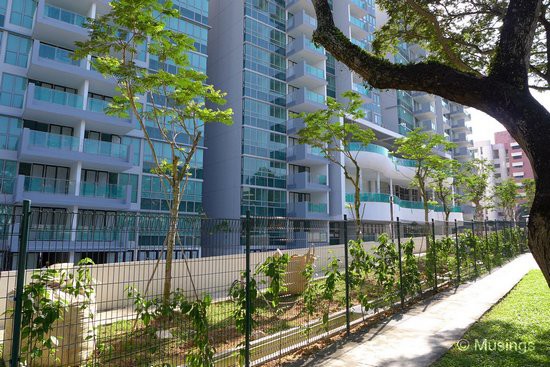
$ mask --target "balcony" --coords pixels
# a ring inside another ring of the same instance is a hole
[[[307,88],[301,88],[287,95],[287,108],[291,110],[299,113],[304,112],[311,113],[322,109],[326,109],[326,103],[325,96],[321,94],[314,92]]]
[[[313,17],[308,14],[303,10],[301,10],[288,20],[286,29],[288,34],[293,37],[297,37],[304,34],[311,38],[313,33],[317,27],[317,20]]]
[[[363,39],[367,38],[372,31],[375,31],[372,29],[370,29],[370,25],[367,23],[365,19],[360,19],[350,15],[349,19],[350,23],[351,35],[355,38],[359,39]]]
[[[86,21],[85,15],[49,4],[46,4],[45,0],[39,0],[37,6],[35,17],[35,22],[32,35],[34,39],[39,39],[45,42],[54,44],[73,49],[75,41],[86,41],[89,36],[89,30],[83,27]]]
[[[467,133],[465,134],[471,133],[471,128],[466,125],[466,121],[463,119],[459,119],[461,120],[453,120],[451,124],[451,126],[452,130],[456,133]]]
[[[297,135],[298,132],[305,127],[305,123],[303,119],[299,118],[293,118],[288,120],[286,125],[287,129],[287,134],[292,135]]]
[[[303,145],[298,145],[287,148],[287,162],[297,165],[310,166],[327,165],[329,162],[322,154],[321,150],[317,148],[308,145],[302,144]]]
[[[363,84],[354,82],[352,85],[352,90],[360,95],[364,103],[370,103],[373,101],[372,96],[371,90]]]
[[[309,14],[314,14],[314,8],[312,3],[311,0],[286,0],[286,9],[288,12],[295,13],[301,10],[306,10]]]
[[[463,118],[463,119],[468,121],[471,119],[471,115],[467,111],[463,105],[455,104],[451,104],[450,115],[453,118]]]
[[[324,48],[315,46],[311,40],[304,35],[300,35],[287,45],[286,49],[287,53],[287,57],[294,62],[307,61],[311,64],[319,63],[326,60],[326,56]]]
[[[425,103],[432,102],[435,100],[435,96],[431,94],[429,94],[425,92],[417,91],[412,91],[411,94],[412,98],[419,103]]]
[[[328,84],[326,80],[325,71],[322,69],[313,66],[309,64],[304,60],[294,65],[287,70],[287,82],[292,84],[296,86],[302,86],[311,89],[319,88]]]
[[[34,177],[19,175],[16,180],[15,201],[19,203],[27,199],[31,200],[33,204],[54,207],[64,207],[77,206],[92,209],[130,210],[132,207],[131,200],[132,194],[131,187],[127,185],[117,185],[93,183],[81,182],[77,191],[77,185],[75,181],[50,178]]]
[[[329,216],[327,208],[327,204],[323,203],[301,202],[288,203],[287,213],[291,217],[305,219],[328,220]]]
[[[313,175],[308,172],[301,172],[299,173],[294,173],[289,175],[287,182],[287,189],[296,192],[312,193],[315,192],[327,192],[331,190],[327,184],[327,175]]]
[[[390,201],[390,196],[391,195],[382,193],[362,192],[364,193],[360,193],[359,198],[360,196],[360,202],[374,202],[389,203]],[[347,193],[346,196],[346,202],[349,203],[353,203],[355,198],[355,194],[351,193]]]
[[[84,139],[83,149],[80,148],[80,141],[77,137],[62,135],[30,130],[26,128],[22,132],[19,147],[18,156],[19,160],[29,161],[46,164],[71,166],[76,162],[80,161],[85,168],[93,169],[108,170],[114,172],[122,172],[132,168],[133,164],[131,159],[133,155],[133,147],[119,144],[88,139]]]
[[[453,150],[453,154],[454,158],[457,158],[462,157],[462,158],[471,156],[470,151],[465,147],[461,147]]]
[[[350,12],[358,17],[363,17],[368,14],[368,7],[365,1],[363,0],[349,0],[350,8]]]
[[[415,105],[414,114],[418,119],[422,119],[435,118],[436,109],[433,103],[423,103],[421,104],[417,104]]]
[[[112,78],[106,78],[97,71],[87,69],[87,60],[72,60],[73,53],[65,49],[53,46],[34,40],[30,60],[28,74],[29,78],[33,79],[37,79],[55,84],[62,80],[65,86],[79,89],[85,80],[90,80],[92,86],[96,93],[108,95],[112,93],[115,87],[115,80]]]

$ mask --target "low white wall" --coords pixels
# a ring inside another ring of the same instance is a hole
[[[189,297],[193,297],[193,283],[199,295],[210,294],[216,299],[226,297],[231,284],[240,277],[245,268],[245,254],[200,258],[187,260],[187,266],[184,260],[175,260],[173,264],[173,277],[172,288],[184,290]],[[91,266],[92,277],[97,281],[96,292],[96,304],[98,312],[126,308],[132,305],[125,292],[126,286],[133,285],[143,293],[156,264],[156,260],[106,264]],[[332,258],[344,259],[344,245],[315,247],[315,262],[316,272],[322,273],[328,262]],[[6,296],[16,287],[16,271],[0,272],[0,315],[4,315],[6,308]],[[161,261],[150,285],[148,295],[161,295],[164,275],[164,261]],[[252,272],[256,266],[264,261],[272,252],[251,253]],[[415,253],[424,252],[426,247],[425,238],[418,236],[415,240]],[[290,254],[306,254],[307,248],[283,251]],[[364,246],[368,251],[375,246],[377,242],[365,242]],[[4,328],[7,317],[0,317],[0,329]],[[27,270],[26,283],[29,283],[33,270]]]

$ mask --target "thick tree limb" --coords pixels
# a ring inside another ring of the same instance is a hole
[[[529,60],[534,36],[538,23],[542,5],[542,0],[510,0],[510,1],[501,31],[499,43],[491,68],[490,76],[499,79],[505,80],[519,88],[524,89],[528,89],[528,73],[530,61]]]
[[[423,91],[441,96],[457,102],[484,110],[486,106],[480,102],[482,97],[502,88],[494,79],[463,72],[441,63],[433,61],[402,65],[403,64],[394,64],[382,58],[372,55],[350,41],[335,25],[330,7],[327,0],[312,0],[314,5],[318,21],[318,27],[314,34],[314,41],[321,44],[337,59],[364,78],[372,86],[379,89],[398,89]]]

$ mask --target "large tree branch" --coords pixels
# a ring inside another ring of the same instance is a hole
[[[504,19],[499,42],[492,64],[490,76],[501,80],[505,80],[509,83],[521,89],[528,89],[528,74],[530,53],[541,10],[542,0],[510,0],[510,2]]]
[[[502,88],[499,82],[487,77],[481,77],[468,73],[459,71],[442,63],[431,61],[412,64],[394,64],[382,58],[372,55],[350,41],[335,25],[330,7],[327,0],[312,0],[314,5],[318,21],[317,29],[314,33],[314,41],[322,45],[337,59],[345,64],[362,77],[372,86],[379,89],[397,89],[423,91],[441,96],[459,103],[484,110],[487,106],[483,103],[487,96]]]
[[[446,37],[436,16],[414,0],[405,0],[406,3],[418,14],[425,18],[425,20],[431,24],[434,33],[441,46],[444,53],[450,63],[460,70],[472,73],[480,76],[479,72],[463,61],[453,48],[451,44],[451,39]]]

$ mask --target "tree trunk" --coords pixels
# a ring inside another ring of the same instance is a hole
[[[445,208],[445,213],[444,211],[445,217],[445,221],[444,225],[445,231],[445,236],[448,237],[449,235],[449,223],[450,211],[446,209]]]
[[[360,193],[360,189],[358,185],[356,185],[354,189],[355,189],[354,204],[355,217],[356,225],[356,230],[357,240],[362,240],[362,230],[361,225],[362,227],[361,208]]]
[[[530,213],[528,225],[528,245],[533,255],[544,275],[548,284],[550,285],[550,248],[549,244],[550,234],[550,186],[537,182],[537,190]],[[549,166],[546,171],[550,171],[550,161],[547,161]]]
[[[163,288],[163,302],[166,306],[170,300],[170,296],[172,285],[172,272],[173,254],[177,236],[178,227],[180,194],[179,188],[172,188],[173,192],[173,196],[171,204],[169,226],[167,237],[164,281]]]

